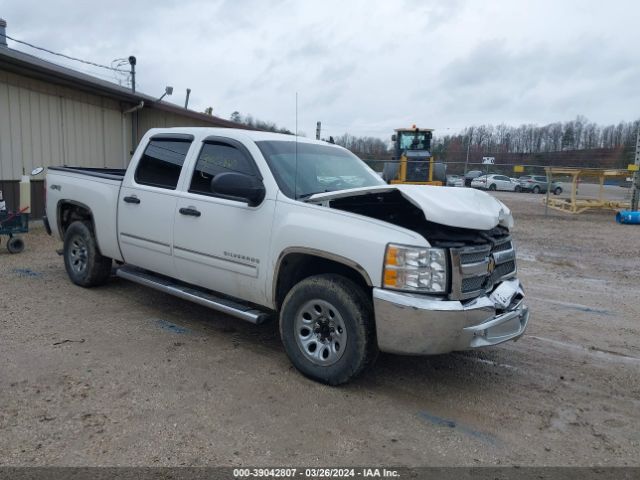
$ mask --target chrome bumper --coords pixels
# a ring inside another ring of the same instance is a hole
[[[511,340],[515,340],[524,334],[529,318],[529,309],[524,303],[524,293],[517,278],[502,282],[511,284],[516,292],[509,306],[505,309],[500,309],[487,295],[465,302],[433,299],[420,295],[374,288],[373,295],[378,344],[381,351],[392,353],[423,355],[439,354],[494,345]]]

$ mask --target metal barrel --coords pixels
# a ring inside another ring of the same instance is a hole
[[[616,214],[616,221],[621,224],[640,224],[640,211],[621,211]]]

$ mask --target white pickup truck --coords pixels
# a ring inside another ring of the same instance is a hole
[[[112,274],[255,323],[277,317],[284,347],[293,364],[306,376],[333,385],[347,382],[375,360],[378,351],[418,355],[430,355],[494,345],[521,337],[530,318],[522,287],[516,277],[516,256],[509,230],[514,222],[509,209],[497,199],[478,190],[410,185],[387,185],[367,165],[349,151],[333,144],[286,135],[244,130],[205,128],[151,129],[144,137],[126,170],[52,167],[48,171],[45,227],[64,242],[64,263],[69,277],[76,285],[91,287],[106,283]]]

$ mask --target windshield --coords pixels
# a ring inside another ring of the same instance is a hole
[[[258,141],[256,143],[264,156],[282,192],[290,198],[306,198],[314,194],[332,191],[371,186],[386,185],[383,180],[359,158],[347,150],[336,146],[314,144],[291,141]],[[297,168],[296,165],[296,149],[297,151]]]
[[[399,144],[401,150],[424,150],[429,148],[428,137],[427,132],[415,132],[399,132]]]

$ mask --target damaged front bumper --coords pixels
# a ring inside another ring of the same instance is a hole
[[[524,303],[524,293],[519,281],[515,279],[502,281],[495,291],[504,285],[501,290],[510,292],[510,299],[486,295],[465,302],[434,299],[417,294],[396,292],[378,288],[373,288],[373,294],[378,344],[381,351],[392,353],[420,355],[431,355],[495,345],[510,340],[516,340],[525,333],[529,317],[529,309]]]

